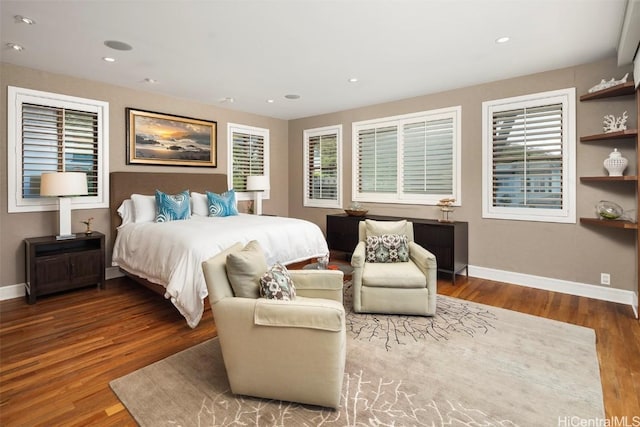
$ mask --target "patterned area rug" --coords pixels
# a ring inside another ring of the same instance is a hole
[[[447,297],[439,296],[437,316],[431,318],[411,316],[366,315],[349,312],[347,318],[348,351],[341,408],[337,411],[299,404],[237,396],[230,393],[218,342],[215,338],[111,382],[111,387],[141,426],[484,426],[529,426],[558,425],[559,420],[571,417],[595,419],[604,417],[603,399],[593,330],[585,328]],[[352,307],[348,286],[344,306]]]

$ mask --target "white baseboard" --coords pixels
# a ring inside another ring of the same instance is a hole
[[[483,267],[473,266],[469,265],[469,275],[474,277],[551,291],[601,300],[629,305],[633,308],[636,318],[638,317],[638,294],[632,291],[617,289],[577,282],[513,272],[506,271]]]
[[[0,300],[6,300],[18,298],[23,297],[26,295],[25,283],[19,284],[11,285],[0,287]]]

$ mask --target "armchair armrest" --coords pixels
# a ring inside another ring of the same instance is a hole
[[[409,254],[410,258],[420,269],[426,276],[430,269],[437,270],[437,264],[435,255],[416,243],[412,241],[413,242],[409,242]]]
[[[352,255],[351,262],[352,267],[356,268],[360,268],[364,267],[365,259],[365,241],[360,241],[357,245]]]
[[[289,273],[294,283],[296,290],[296,295],[311,298],[321,298],[333,300],[342,303],[343,299],[343,277],[344,275],[342,271],[326,270],[289,270]]]
[[[271,300],[260,298],[255,305],[254,320],[255,325],[274,327],[281,327],[315,329],[324,331],[339,332],[344,329],[345,319],[345,310],[341,303],[336,301],[324,299],[299,297],[292,301],[285,301]]]

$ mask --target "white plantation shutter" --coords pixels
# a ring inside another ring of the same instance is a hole
[[[304,206],[341,208],[341,135],[342,125],[335,126],[304,131],[304,169],[305,173],[304,188],[305,193]]]
[[[23,198],[39,197],[40,191],[40,176],[43,172],[62,171],[85,172],[87,175],[89,195],[98,195],[98,114],[94,112],[75,111],[66,109],[25,103],[22,107],[22,158],[23,162],[22,175],[22,194]]]
[[[229,132],[230,159],[230,163],[232,170],[229,176],[229,188],[233,188],[237,192],[246,192],[247,177],[254,175],[269,175],[268,158],[268,151],[269,129],[256,128],[240,125],[229,124],[228,128]],[[268,198],[268,190],[263,194],[263,198]]]
[[[8,212],[21,212],[55,210],[58,204],[55,198],[40,197],[40,177],[43,172],[64,171],[87,173],[88,195],[71,198],[74,209],[87,209],[108,207],[109,141],[109,104],[101,101],[21,88],[8,86],[7,134],[8,138]]]
[[[454,168],[453,147],[454,131],[452,118],[445,119],[410,123],[403,127],[404,137],[404,150],[403,154],[404,174],[404,193],[445,195],[453,194],[453,176]]]
[[[544,106],[505,111],[494,114],[493,121],[493,182],[492,201],[494,206],[562,209],[562,181],[563,177],[562,148],[562,103]]]
[[[484,155],[484,176],[483,217],[562,222],[575,222],[575,181],[573,177],[575,169],[575,90],[565,90],[483,103],[484,125],[483,147]]]
[[[354,123],[354,150],[353,154],[355,177],[353,192],[355,201],[384,202],[418,204],[436,204],[438,200],[447,197],[460,200],[460,158],[459,154],[460,142],[460,107],[449,108],[364,122]]]

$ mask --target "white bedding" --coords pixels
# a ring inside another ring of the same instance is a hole
[[[188,220],[160,223],[150,222],[129,224],[119,228],[113,251],[112,264],[129,272],[166,288],[165,297],[170,299],[192,328],[198,325],[203,313],[203,300],[208,294],[201,267],[201,263],[237,242],[245,243],[256,239],[265,251],[268,266],[277,262],[288,264],[324,255],[329,252],[325,238],[319,227],[311,222],[289,218],[241,214],[236,216],[220,217],[209,217],[193,216]]]

